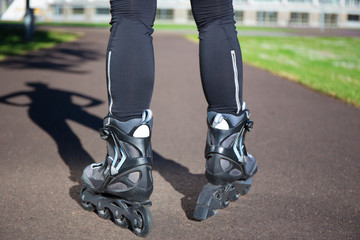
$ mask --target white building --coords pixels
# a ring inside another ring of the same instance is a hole
[[[333,27],[349,28],[352,27],[360,28],[360,0],[234,0],[235,18],[238,24],[249,26],[278,26],[285,27],[289,26],[318,27],[322,24]],[[35,8],[35,13],[39,21],[78,22],[107,22],[110,20],[108,0],[31,0],[31,7]],[[158,0],[157,20],[162,22],[188,24],[193,23],[193,18],[191,13],[190,0]],[[1,0],[0,11],[3,13],[0,18],[5,19],[4,16],[15,15],[15,13],[9,13],[11,6],[17,2],[25,2],[25,0]],[[4,5],[3,2],[11,3],[6,11],[2,10]]]

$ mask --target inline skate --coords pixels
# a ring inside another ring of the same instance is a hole
[[[82,177],[83,186],[80,195],[83,208],[90,211],[95,210],[100,217],[107,219],[112,218],[115,224],[121,227],[131,229],[137,236],[144,237],[151,231],[153,222],[151,213],[147,207],[152,205],[149,198],[153,190],[152,165],[151,133],[152,123],[152,114],[151,110],[145,110],[142,115],[141,119],[133,119],[126,122],[120,122],[113,116],[109,115],[104,120],[104,127],[100,129],[100,135],[107,143],[107,154],[104,161],[99,164],[91,164],[84,169]]]
[[[221,114],[214,112],[209,112],[207,121],[208,125],[208,132],[205,151],[206,165],[206,170],[205,174],[208,182],[202,189],[197,201],[194,213],[194,219],[201,221],[206,219],[216,214],[218,210],[227,207],[229,203],[237,200],[242,195],[248,193],[252,183],[252,176],[256,173],[258,168],[254,157],[248,153],[244,144],[246,132],[251,131],[253,127],[253,122],[249,118],[249,112],[244,102],[242,113],[238,116],[227,114]]]

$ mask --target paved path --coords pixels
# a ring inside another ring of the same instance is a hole
[[[248,150],[258,159],[259,171],[254,178],[254,184],[249,194],[205,222],[195,222],[190,219],[197,195],[205,181],[203,152],[206,129],[205,123],[206,103],[203,96],[199,78],[197,45],[177,35],[161,33],[154,35],[157,69],[155,90],[152,105],[155,121],[153,140],[155,169],[154,173],[155,189],[151,199],[153,203],[151,209],[155,223],[154,229],[148,239],[360,239],[360,146],[360,111],[332,98],[325,96],[261,70],[245,65],[245,98],[250,108],[255,125],[254,131],[248,135],[247,142]],[[0,239],[137,239],[132,233],[117,227],[109,221],[101,219],[94,213],[83,211],[79,204],[78,193],[80,189],[78,181],[83,167],[91,162],[101,162],[105,153],[105,145],[96,132],[106,111],[105,54],[108,31],[104,29],[85,29],[85,37],[79,41],[63,44],[53,49],[10,58],[0,64],[0,130],[1,191],[0,200]]]

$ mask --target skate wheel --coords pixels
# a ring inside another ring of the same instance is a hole
[[[94,205],[92,203],[88,202],[81,201],[81,205],[85,210],[92,211],[94,210]]]
[[[241,195],[239,192],[235,192],[237,193],[233,193],[230,197],[230,201],[233,202],[237,200],[238,200]]]
[[[102,218],[106,219],[110,219],[110,212],[108,208],[105,208],[101,210],[97,210],[98,217],[99,216]]]
[[[229,207],[227,206],[231,203],[230,202],[229,198],[226,198],[223,202],[223,208]]]
[[[236,189],[234,185],[233,187],[232,185],[231,190],[229,194],[229,198],[231,202],[233,202],[237,200],[238,200],[241,195],[241,193],[237,190]]]
[[[124,215],[120,216],[119,218],[115,217],[115,214],[114,216],[114,223],[118,226],[123,228],[127,228],[128,226],[128,222]]]
[[[147,207],[143,206],[136,210],[136,213],[138,217],[139,222],[138,227],[134,227],[132,222],[131,227],[131,229],[137,236],[142,237],[146,237],[150,232],[152,230],[153,224],[152,216],[150,211]]]
[[[243,190],[242,195],[245,195],[249,192],[250,188],[251,187],[245,187]]]

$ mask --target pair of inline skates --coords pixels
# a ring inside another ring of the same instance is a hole
[[[152,114],[150,110],[145,110],[141,119],[134,119],[127,122],[121,122],[112,116],[107,116],[104,120],[104,126],[100,131],[100,135],[107,143],[107,154],[104,161],[99,164],[91,164],[84,169],[82,177],[83,185],[80,195],[83,208],[91,211],[95,210],[100,217],[108,219],[112,218],[115,224],[124,228],[128,228],[138,236],[145,237],[151,231],[153,223],[151,214],[148,208],[151,204],[149,198],[153,190],[151,137],[152,121]],[[251,187],[252,177],[257,171],[256,159],[247,152],[244,143],[246,132],[252,129],[253,123],[249,118],[249,112],[244,105],[241,116],[236,116],[229,114],[220,114],[213,112],[208,112],[208,132],[205,151],[206,163],[206,176],[209,182],[203,188],[198,198],[194,213],[194,219],[202,221],[216,214],[217,210],[227,207],[231,201],[235,201],[242,195],[246,194]]]

